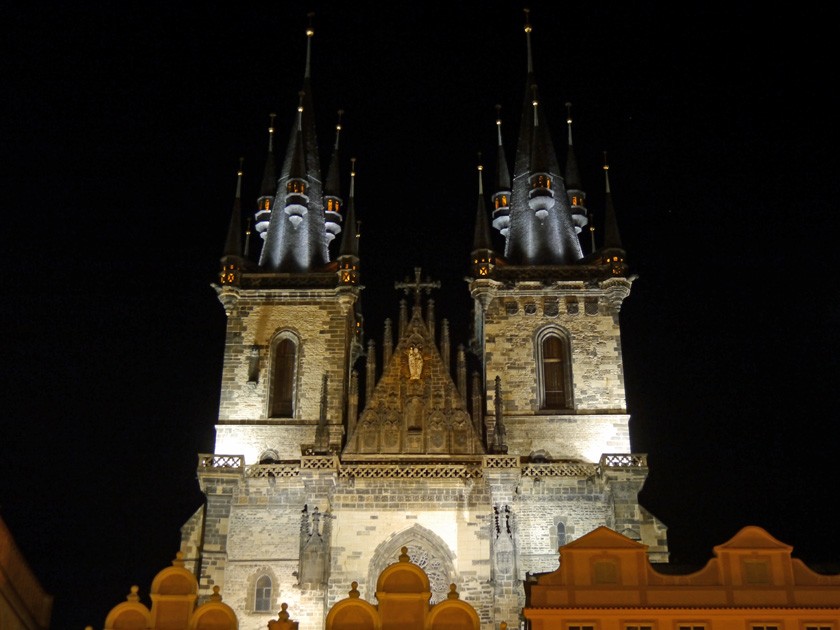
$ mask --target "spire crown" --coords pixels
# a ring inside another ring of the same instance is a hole
[[[306,52],[306,60],[304,78],[306,79],[310,78],[311,54],[311,41],[314,34],[314,30],[312,26],[312,20],[314,16],[314,12],[310,12],[307,16],[309,19],[309,24],[306,30],[307,41]]]
[[[526,19],[524,30],[526,34],[527,56],[527,71],[529,75],[533,75],[533,65],[530,35],[532,31],[532,27],[530,23],[530,9],[526,8],[523,9]]]

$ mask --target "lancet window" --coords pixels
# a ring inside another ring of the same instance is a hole
[[[288,336],[283,336],[276,341],[273,347],[271,378],[270,411],[270,416],[276,418],[289,418],[294,417],[294,408],[298,347],[296,340]]]
[[[561,328],[550,328],[544,330],[537,336],[535,346],[537,353],[537,360],[539,380],[539,389],[540,409],[545,410],[565,410],[573,408],[572,399],[572,386],[569,336]]]

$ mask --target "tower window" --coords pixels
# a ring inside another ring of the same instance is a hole
[[[569,339],[560,329],[550,329],[537,336],[536,340],[537,364],[539,368],[538,383],[540,404],[540,408],[544,410],[564,410],[572,408],[572,388]]]
[[[264,575],[257,580],[256,584],[254,604],[254,612],[272,612],[272,596],[271,598],[272,584],[271,580],[268,576]]]
[[[297,358],[297,346],[293,339],[283,338],[275,346],[273,355],[271,400],[270,405],[271,417],[280,418],[291,418],[294,414],[294,408],[295,378]]]

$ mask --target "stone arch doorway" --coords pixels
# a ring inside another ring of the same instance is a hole
[[[385,568],[397,561],[402,547],[407,547],[410,561],[423,569],[429,580],[432,594],[430,603],[435,604],[447,599],[450,583],[457,582],[454,565],[455,557],[445,542],[432,531],[416,523],[411,528],[395,533],[379,545],[375,550],[369,566],[367,582],[367,597],[372,602],[376,592],[376,580]]]

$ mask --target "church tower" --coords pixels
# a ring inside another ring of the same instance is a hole
[[[483,630],[495,630],[504,620],[512,628],[521,618],[529,575],[555,570],[558,547],[604,525],[649,546],[653,561],[667,561],[666,528],[637,503],[647,472],[646,456],[630,452],[618,312],[632,285],[607,184],[605,244],[585,257],[578,236],[588,220],[570,133],[565,171],[560,168],[537,88],[527,26],[528,57],[525,96],[511,178],[497,115],[495,177],[485,195],[484,167],[479,165],[477,206],[464,210],[464,217],[476,216],[468,283],[474,302],[473,336],[468,346],[452,344],[447,319],[438,319],[432,291],[440,286],[419,269],[394,287],[405,294],[376,340],[362,338],[360,257],[355,203],[356,171],[353,160],[346,205],[339,173],[340,114],[326,178],[321,177],[310,76],[312,29],[307,30],[306,70],[280,170],[274,158],[274,116],[269,131],[269,149],[254,220],[263,245],[256,260],[242,244],[242,182],[241,167],[217,291],[228,318],[219,415],[214,452],[199,455],[198,479],[207,500],[181,530],[185,566],[196,574],[202,601],[220,586],[244,630],[261,630],[286,601],[305,630],[323,628],[327,611],[351,590],[371,604],[377,604],[376,577],[405,554],[428,575],[431,603],[447,600],[452,582],[478,615]],[[505,238],[503,252],[493,246],[493,227]],[[376,272],[386,282],[388,269]]]

